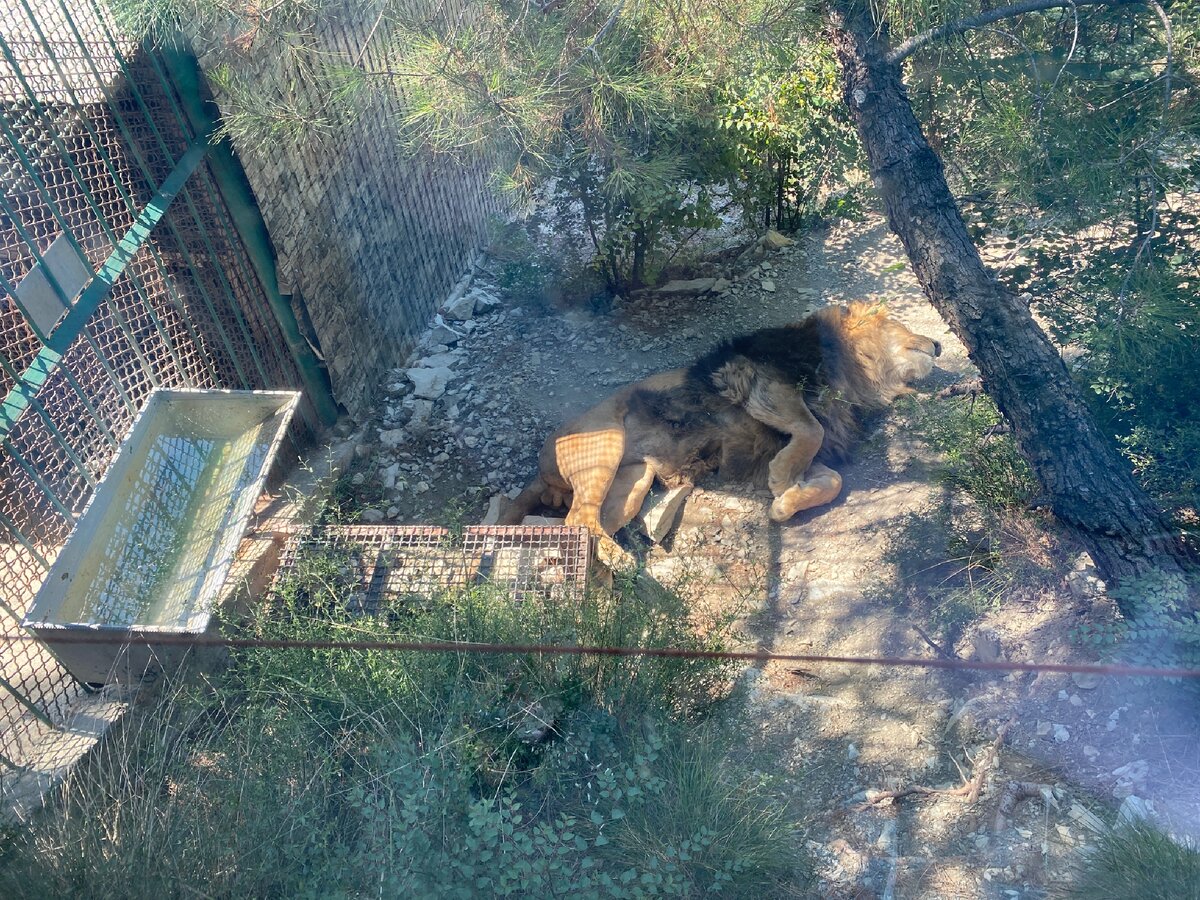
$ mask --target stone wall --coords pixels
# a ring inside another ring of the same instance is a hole
[[[337,398],[356,419],[365,415],[387,369],[401,365],[414,340],[467,269],[484,240],[488,218],[500,208],[487,186],[484,167],[466,168],[445,157],[411,159],[399,145],[394,125],[401,111],[395,97],[379,92],[355,122],[302,145],[283,143],[270,147],[237,147],[276,249],[281,290],[304,302]],[[386,70],[386,36],[371,17],[356,20],[348,14],[338,19],[339,29],[321,36],[322,45],[349,59],[356,58],[372,34],[362,60],[368,71]],[[279,81],[279,71],[271,61],[262,61],[257,72],[267,90]]]

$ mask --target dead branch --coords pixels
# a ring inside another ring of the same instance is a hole
[[[957,396],[972,395],[978,394],[983,392],[982,382],[980,378],[975,378],[971,379],[965,379],[940,390],[936,395],[938,399],[945,399]]]
[[[1045,792],[1051,790],[1051,786],[1037,783],[1011,781],[1006,784],[1001,796],[993,825],[993,831],[997,833],[1001,831],[1006,827],[1015,807],[1021,800],[1043,796]]]
[[[926,644],[940,657],[947,659],[953,659],[957,658],[954,654],[933,641],[931,637],[919,626],[916,623],[910,622],[910,626],[914,629]]]
[[[963,784],[956,788],[934,788],[922,785],[916,785],[893,791],[884,791],[877,794],[855,808],[855,811],[862,811],[874,807],[887,800],[895,801],[912,795],[927,796],[960,797],[973,804],[979,799],[987,773],[998,761],[1000,748],[1007,732],[1017,719],[1011,718],[1000,727],[993,743],[981,756],[970,779],[966,779]]]
[[[1025,13],[1041,11],[1054,8],[1099,5],[1118,7],[1144,2],[1142,0],[1022,0],[1022,1],[948,23],[913,36],[904,41],[889,52],[885,60],[890,64],[897,65],[917,50],[939,39],[956,35]]]

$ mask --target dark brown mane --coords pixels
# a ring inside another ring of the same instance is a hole
[[[705,436],[720,420],[737,414],[736,403],[723,393],[716,374],[732,364],[747,363],[754,369],[800,386],[814,415],[825,429],[825,440],[818,460],[831,463],[843,459],[860,435],[864,418],[888,404],[902,384],[893,378],[885,333],[886,317],[879,308],[857,303],[849,307],[826,307],[796,324],[760,330],[725,341],[691,365],[684,385],[666,392],[638,391],[631,398],[631,411],[668,425],[683,442],[703,444],[711,441]],[[766,428],[757,423],[741,422],[742,427],[756,430]],[[772,442],[766,442],[762,452],[772,452]]]

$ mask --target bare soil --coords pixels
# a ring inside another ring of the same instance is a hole
[[[793,321],[822,304],[861,299],[883,301],[906,326],[940,340],[946,351],[915,404],[883,416],[843,475],[845,487],[837,502],[778,527],[767,520],[767,493],[708,485],[694,491],[671,538],[645,553],[646,574],[716,610],[737,612],[747,645],[787,654],[976,658],[1044,662],[1089,661],[1073,632],[1081,621],[1106,621],[1116,614],[1102,590],[1076,575],[1074,589],[1065,579],[1078,553],[1045,516],[1012,516],[1001,552],[1028,556],[1027,575],[991,588],[984,609],[949,628],[922,600],[951,579],[970,579],[945,524],[946,510],[965,502],[938,483],[939,458],[920,440],[916,412],[936,414],[937,390],[974,373],[963,349],[922,295],[883,219],[872,216],[809,235],[739,278],[726,294],[677,299],[650,293],[621,302],[605,315],[523,307],[477,317],[458,345],[453,379],[424,426],[407,424],[414,402],[399,371],[377,424],[393,447],[365,439],[356,472],[359,501],[390,521],[429,522],[451,515],[477,522],[491,493],[519,488],[534,473],[539,444],[555,425],[601,399],[618,385],[688,361],[723,337],[762,326]],[[1067,879],[1101,823],[1140,806],[1176,832],[1195,832],[1200,814],[1200,712],[1194,690],[1113,679],[774,662],[743,675],[740,725],[760,770],[779,777],[819,865],[819,897],[1001,898],[1046,896]],[[976,799],[945,793],[870,802],[881,792],[919,786],[955,790],[981,772]],[[1007,788],[1011,781],[1039,786],[1021,794]],[[997,822],[997,810],[1012,801],[1011,815]],[[426,345],[425,355],[451,349]],[[392,465],[395,487],[385,486]]]

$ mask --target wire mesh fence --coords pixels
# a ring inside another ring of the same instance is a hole
[[[568,599],[581,593],[586,585],[589,543],[587,530],[582,527],[524,526],[481,526],[465,528],[460,534],[436,526],[347,526],[317,526],[292,536],[284,547],[275,580],[276,589],[298,578],[303,579],[315,561],[331,563],[337,572],[339,595],[345,597],[349,613],[372,615],[435,595],[489,583],[517,601],[536,599]]]
[[[0,555],[0,630],[13,635],[38,586],[153,388],[263,388],[295,387],[301,380],[219,188],[204,162],[205,142],[192,128],[175,86],[157,55],[122,35],[104,7],[89,0],[16,0],[0,13],[0,355]],[[0,661],[0,780],[24,769],[40,730],[61,726],[82,689],[41,645],[24,641],[4,644]],[[316,418],[306,405],[295,422],[285,457],[308,438]]]

